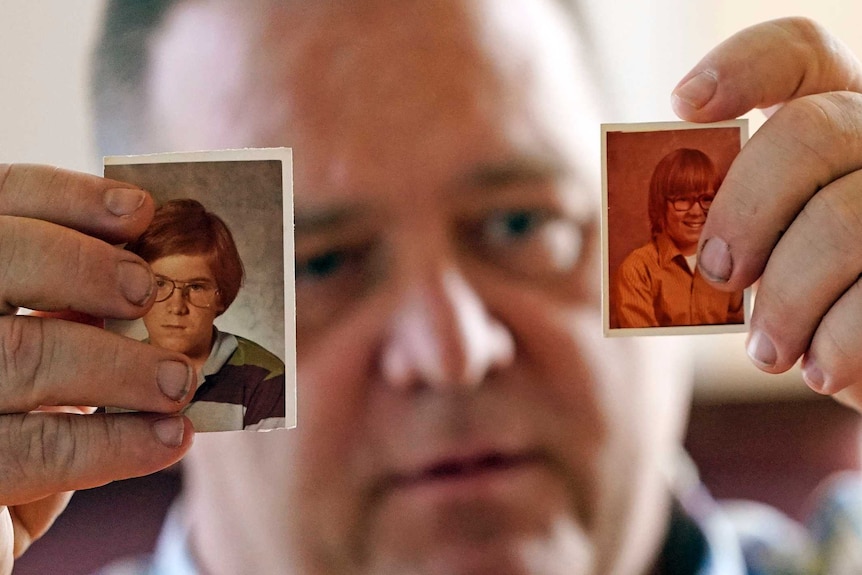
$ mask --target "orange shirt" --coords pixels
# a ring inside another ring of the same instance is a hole
[[[697,271],[691,272],[682,254],[667,235],[661,234],[649,243],[631,252],[620,265],[614,285],[611,303],[614,308],[617,326],[621,328],[721,324],[739,324],[744,322],[743,292],[722,292],[710,286]]]

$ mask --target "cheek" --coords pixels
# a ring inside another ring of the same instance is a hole
[[[157,302],[143,317],[142,319],[145,325],[148,330],[156,326],[159,319],[163,314],[163,306]]]
[[[357,519],[362,501],[361,486],[374,462],[358,447],[366,444],[367,419],[375,415],[368,412],[369,383],[377,372],[377,352],[388,314],[386,296],[375,296],[338,324],[312,341],[298,342],[297,401],[297,429],[291,453],[291,507],[296,513],[295,534],[309,540],[329,543],[344,541],[347,532]]]

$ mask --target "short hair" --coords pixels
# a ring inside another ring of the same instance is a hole
[[[200,202],[192,199],[177,199],[166,202],[156,209],[152,222],[138,239],[126,245],[126,249],[136,254],[148,263],[173,255],[206,256],[217,285],[223,313],[232,304],[242,284],[244,268],[230,229],[220,217],[206,210]]]
[[[705,190],[717,191],[722,180],[711,159],[701,150],[689,148],[679,148],[664,156],[659,162],[653,172],[649,185],[648,210],[652,237],[656,237],[665,230],[667,213],[667,199]]]

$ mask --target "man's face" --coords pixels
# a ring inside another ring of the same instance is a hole
[[[704,190],[700,193],[695,193],[668,198],[667,204],[665,231],[683,255],[691,255],[695,253],[702,229],[706,221],[709,206],[715,194],[713,190]]]
[[[590,80],[575,56],[576,42],[555,3],[520,0],[391,2],[254,3],[254,9],[188,2],[175,11],[156,47],[151,75],[153,126],[170,149],[292,145],[295,159],[298,428],[284,433],[198,437],[190,473],[191,508],[204,517],[217,498],[221,515],[230,516],[231,547],[203,549],[218,537],[219,514],[193,524],[196,553],[210,570],[330,574],[557,573],[634,573],[643,568],[662,533],[666,500],[660,471],[675,448],[686,391],[672,366],[655,378],[656,357],[643,354],[639,343],[601,339],[597,231],[597,123],[589,110]]]
[[[164,301],[157,301],[143,319],[152,344],[186,354],[193,358],[207,358],[212,344],[213,322],[220,309],[215,291],[216,283],[209,266],[208,257],[203,255],[170,255],[151,262],[150,266],[156,276],[160,292],[171,293]]]

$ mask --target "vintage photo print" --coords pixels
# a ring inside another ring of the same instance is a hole
[[[732,162],[749,136],[746,119],[706,125],[677,122],[642,124],[607,124],[602,126],[603,210],[602,215],[604,332],[606,336],[745,332],[750,308],[750,290],[733,293],[721,291],[708,284],[696,268],[697,245],[712,202]]]
[[[110,321],[106,327],[117,333],[188,355],[199,374],[194,398],[184,410],[197,431],[265,430],[296,426],[295,354],[295,308],[293,256],[292,158],[290,149],[251,149],[243,150],[109,157],[104,160],[104,177],[137,185],[151,193],[157,205],[152,223],[138,239],[124,246],[148,262],[156,277],[156,301],[141,321]]]

